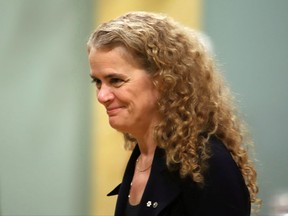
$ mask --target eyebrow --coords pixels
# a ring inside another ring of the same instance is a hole
[[[105,76],[104,75],[104,79],[108,79],[117,76],[115,77],[120,77],[124,78],[124,75],[117,73],[113,73],[109,74]],[[92,79],[100,79],[98,78],[97,77],[92,75],[91,73],[90,76]]]

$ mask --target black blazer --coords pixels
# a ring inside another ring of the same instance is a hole
[[[210,142],[212,152],[212,156],[209,160],[209,169],[205,178],[205,184],[204,188],[200,188],[188,177],[184,179],[180,178],[177,172],[170,172],[167,167],[165,161],[165,154],[164,149],[156,148],[149,178],[141,200],[140,207],[139,216],[217,216],[246,216],[250,215],[250,202],[249,193],[242,176],[237,166],[226,147],[214,137]],[[140,153],[138,145],[136,146],[127,165],[124,175],[122,183],[107,195],[110,196],[119,194],[118,196],[115,212],[115,216],[123,216],[128,201],[128,197],[130,186],[133,176],[136,161]]]

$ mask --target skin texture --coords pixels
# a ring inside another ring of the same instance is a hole
[[[145,70],[140,68],[130,57],[123,47],[117,47],[111,50],[99,50],[93,49],[90,51],[89,58],[91,69],[91,78],[95,81],[97,89],[97,98],[100,103],[105,106],[111,127],[122,132],[127,132],[137,136],[139,136],[146,131],[149,131],[158,118],[156,108],[157,92],[150,77]]]

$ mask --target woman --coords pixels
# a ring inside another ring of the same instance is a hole
[[[243,145],[245,141],[244,130],[233,106],[229,92],[216,68],[212,59],[194,31],[180,25],[170,18],[159,14],[144,12],[131,12],[101,25],[96,30],[91,36],[88,42],[88,48],[91,76],[96,85],[98,101],[105,106],[111,126],[124,134],[126,148],[133,151],[126,168],[122,183],[108,195],[118,195],[115,215],[142,215],[148,216],[152,215],[239,216],[250,215],[250,202],[256,202],[258,189],[256,182],[256,172]]]

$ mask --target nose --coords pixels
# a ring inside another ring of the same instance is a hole
[[[105,85],[102,85],[100,89],[98,90],[97,94],[97,98],[100,103],[104,105],[108,102],[112,100],[114,98],[114,94],[113,93],[109,87]]]

